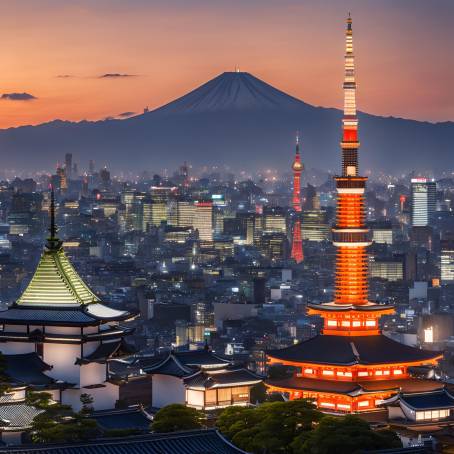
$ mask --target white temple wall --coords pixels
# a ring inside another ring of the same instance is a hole
[[[104,383],[106,379],[106,370],[107,368],[106,364],[91,363],[80,366],[80,386],[82,387],[91,385]]]
[[[95,411],[102,410],[114,409],[116,401],[119,399],[119,386],[106,382],[103,387],[92,388],[68,389],[63,391],[62,396],[62,403],[69,405],[73,408],[74,411],[80,411],[82,404],[80,401],[81,394],[89,394],[94,398],[93,407]]]
[[[30,342],[8,342],[0,345],[0,349],[1,353],[6,354],[19,354],[30,353],[35,352],[35,344]]]
[[[83,328],[83,333],[86,334],[90,334],[97,333],[98,331],[98,326],[87,326]]]
[[[402,410],[405,415],[406,418],[412,421],[415,421],[416,419],[415,411],[409,408],[404,404],[401,401],[400,405]]]
[[[203,409],[205,405],[205,395],[204,391],[188,389],[187,392],[187,405],[199,409]]]
[[[27,332],[27,326],[21,325],[15,325],[5,324],[4,327],[4,331],[7,332],[18,332],[23,333]]]
[[[396,419],[405,418],[405,415],[402,410],[400,406],[395,407],[393,406],[389,406],[387,407],[388,411],[388,415],[389,419]]]
[[[55,326],[46,326],[45,328],[45,332],[51,334],[73,334],[80,335],[81,331],[80,327],[75,327]]]
[[[167,405],[175,403],[185,404],[186,392],[183,381],[179,378],[168,375],[153,374],[152,379],[152,405],[155,407],[161,408]]]
[[[57,344],[45,343],[43,347],[43,360],[50,365],[54,367],[46,373],[56,379],[72,383],[78,386],[80,377],[79,372],[80,366],[75,364],[76,358],[80,357],[80,345],[64,344]]]

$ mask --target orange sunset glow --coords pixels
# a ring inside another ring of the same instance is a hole
[[[454,8],[451,2],[439,1],[436,13],[428,2],[414,1],[391,2],[357,1],[261,1],[255,0],[226,2],[192,1],[189,9],[186,1],[144,1],[138,0],[56,1],[48,0],[41,2],[19,0],[2,3],[0,94],[26,93],[37,99],[15,100],[4,96],[0,101],[0,128],[37,123],[58,118],[68,120],[101,119],[127,112],[141,113],[144,107],[155,108],[181,95],[220,73],[238,67],[311,104],[340,107],[338,94],[341,78],[342,51],[339,39],[339,18],[344,18],[347,6],[353,11],[357,22],[356,33],[359,38],[356,53],[362,62],[358,77],[361,88],[360,106],[366,112],[434,121],[452,120],[454,116],[454,95],[449,88],[454,71],[448,36],[454,35],[446,13]],[[387,84],[383,84],[384,68],[387,72]],[[99,77],[106,74],[120,74],[116,77]],[[367,80],[367,85],[361,86],[361,80]]]

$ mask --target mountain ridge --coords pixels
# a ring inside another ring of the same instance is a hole
[[[58,119],[35,126],[28,125],[0,130],[0,153],[4,167],[15,167],[20,164],[26,170],[53,166],[67,152],[73,152],[75,160],[85,167],[89,159],[94,159],[100,165],[107,165],[114,170],[134,170],[145,169],[159,171],[165,167],[174,168],[185,160],[195,165],[228,165],[237,170],[261,170],[268,167],[284,170],[290,168],[295,130],[302,131],[302,152],[306,167],[337,169],[339,165],[339,147],[342,112],[337,109],[310,105],[272,86],[248,73],[227,72],[223,73],[179,98],[153,110],[130,118],[72,122]],[[454,140],[454,122],[435,123],[392,117],[383,117],[360,112],[361,166],[376,170],[399,172],[422,168],[444,169],[454,163],[451,151]]]

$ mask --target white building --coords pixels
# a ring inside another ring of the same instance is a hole
[[[70,405],[76,411],[81,409],[80,394],[89,394],[94,398],[93,406],[95,410],[113,409],[119,396],[119,386],[108,380],[108,362],[111,357],[117,357],[124,353],[129,353],[123,338],[132,330],[120,326],[119,322],[132,318],[130,313],[113,309],[103,304],[79,276],[68,259],[62,247],[62,243],[56,236],[52,212],[51,234],[33,277],[20,298],[5,311],[0,312],[0,351],[4,356],[7,370],[13,385],[30,386],[50,393],[54,400]]]

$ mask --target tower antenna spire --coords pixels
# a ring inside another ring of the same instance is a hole
[[[300,217],[301,213],[301,173],[303,169],[303,163],[302,165],[299,149],[299,141],[300,143],[299,130],[296,133],[296,148],[294,161],[292,165],[293,175],[293,190],[292,203],[296,218],[293,227],[293,233],[291,257],[298,263],[302,262],[304,258],[301,233],[301,221]]]
[[[49,229],[50,235],[47,242],[46,246],[48,250],[57,250],[61,247],[62,243],[57,236],[57,231],[55,219],[55,196],[54,187],[51,183],[50,188],[50,194],[51,198],[50,205],[50,225]]]

